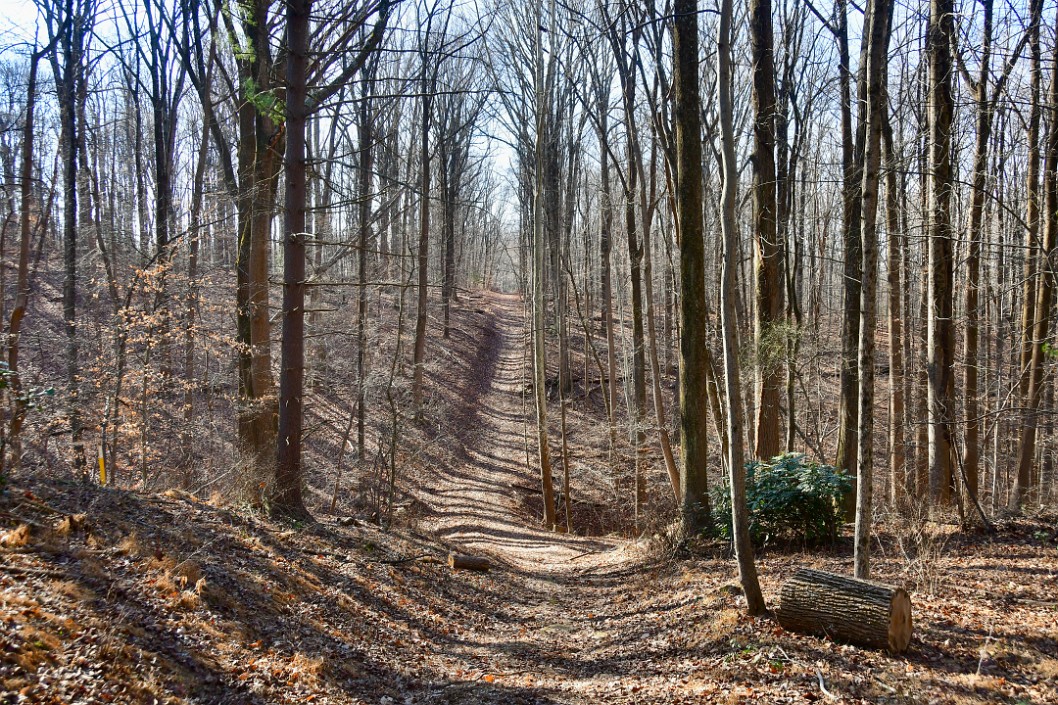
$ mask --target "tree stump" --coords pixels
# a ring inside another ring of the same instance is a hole
[[[782,586],[778,621],[783,628],[791,631],[829,636],[835,640],[900,653],[907,649],[912,635],[912,614],[910,597],[905,589],[811,569],[801,569]]]
[[[491,563],[488,558],[450,553],[448,559],[448,563],[451,568],[457,570],[468,570],[482,572],[490,571]]]

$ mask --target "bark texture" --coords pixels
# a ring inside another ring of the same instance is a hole
[[[821,635],[849,643],[901,653],[907,650],[913,631],[911,602],[907,591],[901,588],[812,569],[801,569],[783,585],[778,620],[782,627],[790,631]]]
[[[776,140],[776,117],[775,72],[771,0],[750,0],[750,42],[752,59],[755,151],[753,157],[756,237],[755,241],[756,335],[759,384],[755,438],[755,458],[766,459],[775,456],[781,451],[780,403],[783,381],[781,361],[786,337],[779,335],[784,318],[784,286],[782,269],[783,249],[778,237],[775,152]]]
[[[953,81],[954,3],[950,0],[932,0],[930,24],[927,43],[930,60],[930,121],[929,160],[930,176],[928,275],[929,302],[927,359],[929,428],[928,446],[930,495],[935,500],[945,502],[950,499],[952,476],[952,423],[954,419],[954,366],[955,344],[953,313],[954,304],[952,203],[953,177],[951,146],[954,108]]]
[[[705,528],[710,521],[707,487],[708,401],[705,391],[709,382],[706,333],[705,264],[702,212],[702,187],[700,105],[698,70],[698,29],[696,0],[676,0],[674,40],[675,65],[674,74],[677,165],[676,182],[676,208],[680,263],[680,314],[681,318],[679,396],[681,443],[680,474],[677,495],[682,501],[682,517],[684,529],[688,534]]]

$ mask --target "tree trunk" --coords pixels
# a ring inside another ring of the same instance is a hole
[[[860,312],[860,291],[862,256],[860,249],[860,183],[858,142],[854,141],[851,88],[852,77],[850,63],[847,21],[847,0],[836,0],[837,40],[839,55],[839,74],[841,101],[843,193],[843,304],[841,338],[842,342],[839,407],[839,425],[835,466],[851,474],[857,468],[858,388],[858,347]],[[851,518],[855,504],[854,491],[846,497],[845,509],[847,517]]]
[[[689,535],[711,527],[708,487],[708,400],[705,392],[709,383],[707,358],[707,310],[705,290],[705,255],[702,213],[701,101],[699,91],[697,0],[676,0],[673,36],[676,144],[676,221],[680,260],[680,288],[679,393],[681,453],[679,483],[675,489],[681,502],[684,533]]]
[[[1030,68],[1031,94],[1028,135],[1028,161],[1026,169],[1026,219],[1025,260],[1023,278],[1021,326],[1022,334],[1020,355],[1019,390],[1023,408],[1030,406],[1029,379],[1033,352],[1036,315],[1037,281],[1040,212],[1039,179],[1040,160],[1039,143],[1041,108],[1039,100],[1042,80],[1042,55],[1040,41],[1040,29],[1042,21],[1042,0],[1033,0],[1031,4],[1030,33],[1029,43],[1032,60]],[[1009,500],[1009,509],[1018,510],[1025,492],[1031,485],[1031,463],[1020,462]]]
[[[910,597],[904,589],[812,569],[801,569],[782,586],[780,609],[777,615],[780,625],[786,630],[826,636],[836,640],[901,653],[907,650],[912,634],[912,611]]]
[[[357,308],[357,437],[358,459],[363,463],[366,453],[366,370],[367,336],[366,326],[367,312],[367,263],[372,240],[371,228],[374,169],[374,117],[371,107],[374,73],[365,77],[360,109],[360,191],[358,208],[359,230],[358,281],[359,285]]]
[[[780,402],[782,387],[782,360],[785,340],[778,335],[784,320],[782,258],[783,248],[778,238],[775,153],[776,129],[775,69],[773,51],[772,0],[750,0],[750,39],[752,60],[755,150],[752,162],[754,167],[755,220],[755,281],[757,298],[755,328],[759,382],[755,439],[755,458],[765,459],[777,456],[781,449]]]
[[[646,398],[645,371],[646,365],[643,315],[642,268],[643,252],[639,242],[635,203],[638,192],[647,186],[641,180],[643,170],[642,153],[635,117],[636,105],[636,57],[639,29],[628,27],[630,20],[625,12],[609,24],[608,34],[621,86],[627,147],[627,173],[624,179],[624,209],[631,295],[632,319],[632,402],[630,411],[635,447],[635,503],[637,523],[646,495],[642,451],[645,441],[644,427]],[[604,11],[605,16],[609,17],[608,11]]]
[[[649,195],[644,188],[641,199],[643,242],[643,268],[646,311],[647,344],[648,348],[647,354],[651,372],[651,392],[659,441],[666,469],[677,503],[681,503],[680,476],[673,452],[667,424],[662,384],[663,377],[659,360],[655,315],[653,281],[652,222],[657,195],[657,139],[652,142],[650,166],[650,184]]]
[[[908,498],[913,495],[912,477],[907,468],[904,421],[905,407],[904,335],[903,268],[906,243],[900,220],[899,166],[896,155],[891,126],[887,120],[883,123],[884,131],[886,162],[886,209],[888,244],[887,251],[888,268],[889,398],[889,446],[890,498],[893,505],[898,507],[905,504]]]
[[[274,458],[277,408],[274,379],[271,367],[271,328],[269,306],[269,270],[271,229],[278,179],[282,138],[264,107],[258,105],[272,86],[272,69],[267,0],[254,0],[242,22],[252,48],[251,59],[240,64],[241,93],[238,111],[239,131],[238,160],[239,167],[237,279],[237,328],[239,348],[240,395],[239,432],[241,449],[251,465],[265,471]]]
[[[725,394],[727,405],[728,465],[731,492],[733,539],[740,579],[747,601],[747,611],[752,615],[763,614],[766,609],[757,574],[753,549],[749,533],[748,509],[746,504],[745,469],[743,464],[742,411],[738,353],[737,285],[736,274],[740,254],[736,210],[738,166],[736,160],[731,89],[732,69],[732,46],[731,42],[732,0],[721,0],[718,36],[718,100],[723,178],[721,221],[724,243],[724,254],[721,295],[721,314],[724,344]]]
[[[882,127],[888,113],[886,93],[887,59],[890,0],[872,0],[867,4],[864,33],[868,38],[868,63],[865,69],[867,88],[867,101],[863,108],[866,113],[866,130],[861,197],[862,273],[859,334],[858,444],[857,499],[855,518],[855,576],[866,580],[870,574],[870,535],[872,526],[875,348],[877,317],[877,292],[878,244],[877,220]]]
[[[412,395],[416,418],[422,418],[423,394],[423,378],[425,358],[428,292],[428,258],[429,254],[431,170],[429,148],[429,134],[432,105],[431,87],[426,78],[427,67],[425,55],[423,59],[421,132],[420,139],[421,198],[420,209],[420,228],[417,255],[418,270],[417,289],[417,305],[415,334],[413,348],[413,376]]]
[[[953,116],[953,64],[951,50],[954,40],[954,6],[952,0],[931,0],[931,17],[927,42],[930,59],[930,184],[928,360],[927,365],[929,384],[929,474],[930,496],[935,501],[947,502],[950,498],[952,475],[952,425],[954,421],[954,394],[953,249],[952,207],[953,177],[951,155]]]
[[[62,53],[62,65],[57,59],[53,60],[58,91],[61,130],[63,138],[61,142],[64,194],[63,241],[64,276],[63,283],[63,316],[66,340],[65,351],[68,419],[71,436],[75,474],[82,479],[86,476],[86,463],[82,437],[82,426],[79,394],[80,384],[80,352],[77,327],[78,257],[77,237],[78,233],[78,170],[79,136],[76,115],[76,104],[79,82],[84,80],[83,51],[86,32],[85,18],[74,16],[73,2],[67,2],[58,48]]]
[[[457,158],[454,152],[458,150],[458,146],[450,144],[451,135],[446,134],[441,139],[439,146],[439,155],[443,213],[442,232],[442,240],[444,249],[442,287],[443,337],[447,339],[450,335],[450,316],[451,302],[454,293],[455,263],[455,213],[457,206],[456,185],[461,176],[456,169]]]
[[[282,356],[275,484],[271,498],[274,510],[299,519],[308,516],[302,497],[302,442],[304,387],[304,321],[306,254],[306,161],[307,85],[311,0],[289,0],[287,6],[287,59],[285,191],[283,314],[281,352]]]
[[[1040,424],[1039,413],[1046,383],[1045,372],[1048,353],[1046,349],[1054,303],[1055,260],[1058,243],[1058,48],[1056,48],[1051,78],[1049,101],[1051,118],[1046,147],[1044,182],[1044,240],[1041,255],[1035,307],[1035,318],[1031,334],[1032,352],[1029,369],[1027,414],[1022,429],[1018,472],[1010,503],[1012,509],[1018,509],[1027,492],[1033,485],[1033,467],[1035,460],[1038,429]]]
[[[992,116],[988,89],[992,38],[993,0],[981,0],[984,17],[981,60],[976,99],[976,135],[974,155],[969,230],[969,249],[966,262],[965,315],[964,347],[965,365],[964,372],[965,410],[966,424],[964,440],[965,446],[961,469],[965,475],[965,492],[973,502],[978,494],[980,453],[980,411],[978,373],[979,339],[979,290],[980,286],[982,237]]]
[[[915,336],[918,347],[917,355],[918,367],[915,374],[919,383],[914,385],[915,397],[915,416],[921,421],[916,425],[914,478],[915,496],[921,501],[928,498],[929,476],[929,381],[927,351],[929,340],[928,320],[929,316],[929,258],[930,238],[920,239],[920,264],[918,314],[918,328]],[[919,179],[919,198],[924,228],[928,228],[930,191],[929,186],[930,134],[929,125],[930,121],[929,110],[923,110],[923,124],[920,130],[922,141],[918,151]],[[929,88],[923,80],[921,90],[924,104]]]
[[[546,132],[545,102],[546,98],[543,77],[543,40],[541,6],[539,0],[536,7],[537,19],[537,29],[534,42],[536,110],[535,168],[533,193],[532,292],[532,328],[534,393],[536,405],[538,452],[541,477],[544,515],[543,522],[548,530],[554,529],[556,522],[555,504],[547,425],[545,322],[544,281],[545,272],[544,183],[543,163],[546,157],[544,139]]]
[[[478,572],[488,572],[491,568],[491,560],[485,557],[465,555],[450,553],[448,559],[448,564],[451,569],[456,570],[466,570]]]
[[[154,200],[155,256],[159,265],[153,310],[158,325],[153,326],[157,334],[156,346],[159,350],[159,356],[164,388],[168,391],[172,378],[171,314],[167,292],[169,267],[172,253],[171,231],[175,225],[173,209],[173,172],[175,168],[175,140],[179,113],[174,104],[179,98],[183,88],[183,66],[179,65],[175,85],[171,85],[171,70],[169,53],[162,45],[163,40],[158,31],[159,22],[153,16],[151,2],[143,5],[148,25],[150,75],[151,85],[147,95],[152,108],[155,176]]]
[[[7,340],[7,366],[10,373],[10,397],[12,401],[11,417],[4,450],[0,457],[0,477],[19,468],[21,463],[21,432],[28,406],[19,399],[22,387],[19,372],[19,358],[21,325],[26,312],[30,292],[29,283],[29,253],[31,244],[33,195],[33,170],[37,71],[42,52],[33,52],[30,57],[23,135],[20,193],[20,235],[15,302],[10,317]]]
[[[646,498],[646,489],[643,465],[642,450],[645,443],[644,423],[646,398],[644,333],[642,303],[642,249],[638,242],[635,207],[635,197],[638,149],[629,149],[629,188],[625,194],[625,223],[630,264],[631,296],[633,327],[632,333],[633,373],[633,423],[635,442],[635,506],[638,525]],[[627,123],[630,131],[636,130],[630,116]]]
[[[602,183],[600,198],[600,223],[601,306],[606,339],[607,376],[606,385],[603,391],[607,401],[606,405],[610,430],[610,448],[612,453],[616,440],[616,414],[618,398],[616,348],[613,314],[612,272],[611,261],[613,215],[612,210],[612,192],[609,173],[609,155],[607,114],[609,110],[606,99],[599,97],[600,123],[599,137],[600,143],[600,178]]]
[[[189,219],[189,246],[184,341],[184,366],[185,384],[183,404],[183,419],[184,425],[182,442],[184,447],[186,472],[193,472],[194,412],[195,391],[198,385],[195,362],[196,320],[199,304],[198,271],[202,223],[201,213],[203,200],[206,165],[209,149],[209,127],[212,120],[212,106],[207,104],[203,108],[204,112],[198,152],[196,159]],[[211,54],[207,76],[207,84],[212,82],[213,60]]]

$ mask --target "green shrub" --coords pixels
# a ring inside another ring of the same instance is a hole
[[[845,473],[830,466],[807,460],[803,454],[788,453],[773,458],[768,462],[752,461],[746,465],[746,493],[749,512],[751,538],[755,544],[762,545],[777,539],[799,539],[807,543],[816,543],[834,540],[842,523],[840,500],[851,488],[851,480]],[[729,484],[726,480],[713,491],[717,530],[721,537],[730,539],[732,522]]]

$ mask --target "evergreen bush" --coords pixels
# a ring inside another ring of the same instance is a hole
[[[780,539],[799,539],[809,544],[835,540],[842,522],[841,498],[852,489],[851,478],[832,466],[807,460],[804,454],[786,453],[766,461],[754,460],[746,464],[746,492],[752,541],[759,546]],[[730,487],[726,480],[713,490],[717,532],[723,538],[730,539],[732,532]]]

